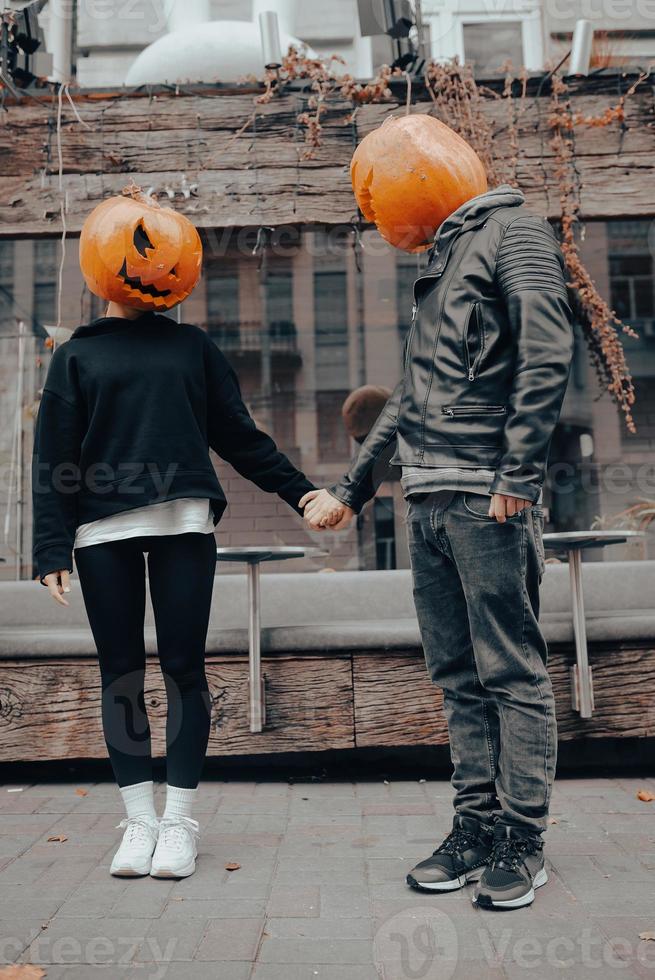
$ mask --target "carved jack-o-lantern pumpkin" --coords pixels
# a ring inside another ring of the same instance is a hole
[[[166,310],[184,300],[195,287],[200,277],[202,258],[202,246],[197,230],[187,218],[144,194],[134,185],[118,196],[107,199],[94,209],[84,223],[80,238],[80,267],[90,291],[102,298],[141,310]]]
[[[357,147],[351,161],[351,178],[357,202],[366,219],[375,223],[382,237],[395,246],[410,252],[421,251],[429,246],[439,225],[462,204],[487,190],[487,180],[482,162],[471,146],[454,131],[434,117],[422,114],[413,114],[400,117],[390,117],[377,129],[368,134]]]

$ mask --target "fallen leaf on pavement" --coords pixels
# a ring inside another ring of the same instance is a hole
[[[88,795],[88,790],[81,788],[77,788],[75,791],[76,795],[83,796],[81,797]]]
[[[0,977],[3,980],[39,980],[47,975],[41,967],[30,964],[26,965],[11,965],[0,968]]]
[[[655,794],[649,790],[645,789],[640,789],[636,795],[639,800],[646,802],[650,802],[655,800]]]
[[[63,842],[67,841],[68,837],[62,834],[58,835],[52,835],[47,838],[47,842]]]
[[[558,819],[553,817],[549,817],[547,822],[551,825],[555,825],[559,823]]]
[[[225,870],[230,871],[234,871],[238,870],[242,867],[239,863],[235,862],[230,862],[225,865]]]
[[[655,931],[647,931],[639,934],[639,938],[642,940],[648,940],[655,941]]]

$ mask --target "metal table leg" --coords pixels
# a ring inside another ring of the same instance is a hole
[[[568,553],[570,574],[573,620],[576,654],[576,665],[571,667],[572,703],[573,708],[578,711],[581,718],[591,718],[594,707],[593,684],[591,668],[588,661],[588,657],[582,575],[582,557],[580,549],[571,549]]]
[[[260,568],[259,561],[248,561],[249,631],[249,716],[251,733],[262,732],[265,722],[265,707],[264,684],[261,668],[261,628],[260,605]]]

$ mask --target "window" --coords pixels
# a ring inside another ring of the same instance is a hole
[[[315,345],[316,357],[316,382],[318,390],[331,389],[342,389],[344,380],[348,378],[349,359],[348,336],[347,281],[346,269],[327,269],[316,269],[314,276]]]
[[[611,305],[620,318],[637,329],[644,340],[655,340],[655,279],[652,253],[649,246],[650,221],[619,221],[608,224],[608,250]]]
[[[439,60],[448,60],[455,56],[474,64],[476,74],[481,76],[496,72],[509,57],[516,69],[523,66],[530,70],[541,70],[544,66],[544,43],[540,0],[506,0],[490,3],[479,0],[461,0],[456,4],[445,4],[437,0],[424,0],[424,21],[429,26],[430,40],[430,56]]]
[[[342,464],[347,462],[350,457],[350,440],[344,425],[342,415],[342,406],[349,394],[349,390],[317,391],[316,396],[317,424],[317,449],[318,457],[321,462],[334,462]]]
[[[293,310],[293,270],[291,261],[282,259],[269,266],[267,281],[267,300],[268,308],[267,313],[271,338],[274,349],[286,343],[293,343],[296,335]]]
[[[45,325],[55,324],[57,319],[57,282],[58,242],[54,240],[35,240],[34,245],[33,257],[34,263],[33,301],[33,317],[35,328],[40,331]]]
[[[380,570],[396,569],[396,547],[395,534],[394,503],[392,497],[376,497],[374,501],[374,517],[376,560],[376,568]]]
[[[0,332],[5,333],[11,332],[14,315],[13,290],[14,264],[14,241],[0,241]]]
[[[208,266],[206,275],[207,324],[209,332],[213,335],[219,345],[228,348],[238,345],[240,329],[239,324],[240,313],[239,292],[239,269],[237,263],[222,259],[220,263]]]
[[[523,24],[519,21],[484,21],[463,24],[464,59],[473,65],[476,74],[482,76],[498,72],[503,64],[509,60],[516,68],[524,63],[523,46]]]
[[[633,378],[635,393],[635,404],[631,407],[636,429],[636,433],[630,433],[624,426],[621,431],[623,447],[632,451],[640,451],[644,453],[647,460],[652,460],[655,452],[655,387],[652,377]]]

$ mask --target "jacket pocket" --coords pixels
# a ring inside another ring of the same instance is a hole
[[[466,373],[469,381],[474,381],[478,376],[485,349],[485,334],[480,307],[480,303],[476,302],[470,307],[463,338],[463,351]]]
[[[501,405],[467,404],[462,404],[458,405],[447,405],[441,406],[441,414],[452,418],[466,416],[505,415],[507,411],[506,407]]]

